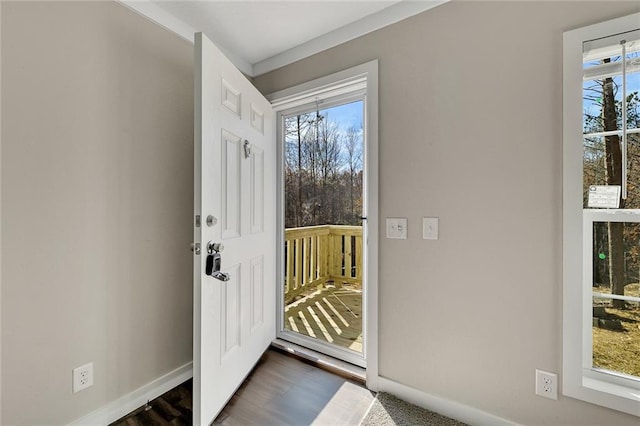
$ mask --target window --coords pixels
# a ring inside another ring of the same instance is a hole
[[[640,14],[636,14],[564,33],[564,127],[563,282],[563,391],[565,395],[640,416]]]

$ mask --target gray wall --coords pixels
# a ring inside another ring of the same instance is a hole
[[[397,382],[525,424],[637,425],[639,419],[562,396],[558,402],[534,396],[534,368],[561,372],[562,305],[562,31],[640,11],[640,3],[586,2],[453,2],[255,79],[257,85],[265,94],[374,59],[380,59],[380,212],[382,224],[385,217],[406,216],[409,220],[409,240],[386,240],[380,228],[380,374]],[[421,217],[431,215],[440,217],[440,241],[421,240]]]
[[[2,359],[2,425],[58,425],[72,421],[192,360],[192,266],[189,245],[192,237],[193,181],[193,46],[114,2],[14,3],[2,1],[2,11]],[[75,395],[71,393],[71,369],[91,361],[95,362],[95,386]]]

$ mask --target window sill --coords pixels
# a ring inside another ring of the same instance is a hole
[[[575,381],[565,378],[563,393],[566,396],[578,399],[640,417],[640,390],[612,383],[598,379],[584,376]]]

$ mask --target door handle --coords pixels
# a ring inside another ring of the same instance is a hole
[[[211,254],[215,252],[219,253],[223,251],[224,251],[224,245],[221,243],[215,243],[211,241],[210,240],[207,244],[207,252]]]

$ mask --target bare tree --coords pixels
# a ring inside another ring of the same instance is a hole
[[[356,183],[355,181],[359,170],[362,170],[362,138],[360,132],[353,126],[348,128],[346,135],[344,137],[344,142],[346,153],[349,176],[349,203],[351,220],[356,221],[358,216],[360,216],[360,212],[356,213],[355,196]],[[361,196],[361,190],[359,196]]]
[[[285,227],[296,227],[326,224],[359,224],[359,210],[362,204],[362,141],[361,130],[352,128],[343,133],[336,121],[331,119],[326,112],[317,111],[309,114],[292,116],[285,120],[285,170],[284,174],[285,186]]]
[[[303,156],[303,146],[306,136],[314,121],[314,116],[311,114],[300,114],[285,120],[285,183],[287,199],[286,205],[288,222],[285,226],[292,227],[298,227],[303,225],[304,219],[304,215],[303,206],[304,202],[303,191],[303,177],[304,173]]]

